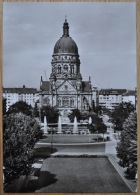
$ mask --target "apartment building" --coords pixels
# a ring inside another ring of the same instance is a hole
[[[111,110],[113,109],[121,103],[122,103],[122,95],[128,90],[124,89],[101,89],[99,92],[99,104],[102,108],[106,108]]]
[[[134,105],[136,105],[136,90],[127,90],[124,94],[123,92],[122,98],[122,102],[130,102]]]
[[[23,101],[32,106],[33,108],[35,105],[35,103],[38,99],[39,101],[39,96],[37,92],[37,89],[33,88],[26,88],[24,84],[22,88],[3,88],[3,98],[7,99],[6,100],[6,111],[8,111],[9,107],[13,104],[19,101]]]

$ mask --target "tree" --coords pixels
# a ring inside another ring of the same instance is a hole
[[[49,123],[58,123],[59,112],[58,109],[54,108],[56,107],[47,106],[43,106],[41,109],[41,119],[42,123],[44,120],[44,116],[46,116],[48,124]]]
[[[90,130],[91,133],[96,133],[94,132],[103,133],[103,135],[104,137],[104,133],[107,131],[107,127],[103,122],[102,118],[99,117],[96,113],[92,112],[87,112],[81,113],[78,109],[74,109],[69,115],[69,118],[71,122],[74,122],[75,115],[77,118],[78,123],[81,120],[88,120],[90,116],[92,119],[92,123],[87,125],[89,130]]]
[[[83,119],[82,115],[79,109],[73,109],[72,111],[68,116],[71,122],[74,122],[74,118],[76,117],[78,122],[82,119]]]
[[[95,103],[94,99],[92,102],[92,109],[95,113],[96,112]]]
[[[117,152],[117,155],[120,160],[120,165],[124,167],[127,167],[129,171],[128,170],[128,174],[130,174],[134,176],[136,174],[137,170],[137,117],[136,112],[131,112],[129,116],[125,121],[123,125],[123,130],[120,135],[120,143],[119,141],[116,148]]]
[[[3,122],[3,145],[4,149],[3,152],[4,162],[3,160],[4,168],[4,173],[5,179],[4,181],[5,185],[10,183],[22,175],[28,175],[29,172],[31,168],[32,162],[33,164],[34,150],[34,146],[37,141],[41,138],[42,138],[43,133],[39,125],[35,119],[33,119],[29,116],[27,116],[21,113],[16,114],[14,113],[4,117]]]
[[[129,115],[129,114],[135,110],[135,109],[134,105],[129,102],[128,103],[126,102],[124,103],[120,103],[115,109],[112,113],[111,117],[111,121],[114,125],[114,129],[118,130],[122,130],[123,124],[125,120]]]
[[[103,133],[103,135],[104,137],[104,133],[107,131],[107,127],[103,122],[102,118],[99,117],[96,113],[92,112],[93,113],[86,114],[86,118],[89,119],[90,116],[92,119],[92,124],[89,124],[88,127],[91,133],[96,133],[94,132]]]
[[[88,128],[91,134],[92,132],[92,134],[95,133],[97,131],[96,126],[92,123],[93,124],[88,124]]]
[[[3,117],[6,113],[6,103],[7,99],[5,98],[3,98]]]
[[[99,104],[99,106],[96,106],[95,111],[97,114],[101,115],[102,113],[102,108]]]
[[[39,109],[37,103],[39,102],[36,102],[34,107],[33,112],[34,117],[39,117]]]
[[[32,108],[30,104],[29,106],[26,102],[22,101],[19,101],[9,107],[9,109],[7,113],[7,114],[16,113],[20,113],[20,112],[26,115],[31,116],[32,114]]]
[[[102,133],[103,135],[103,142],[104,140],[104,134],[105,134],[107,130],[107,126],[102,122],[104,121],[101,122],[97,125],[98,133]]]

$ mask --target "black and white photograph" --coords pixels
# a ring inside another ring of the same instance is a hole
[[[138,169],[137,156],[137,60],[136,37],[136,2],[11,2],[3,2],[3,64],[2,71],[3,81],[2,85],[3,121],[3,191],[9,193],[127,193],[137,192]]]

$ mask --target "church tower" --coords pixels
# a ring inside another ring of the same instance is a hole
[[[66,19],[65,20],[63,26],[63,32],[62,36],[56,43],[54,47],[51,64],[52,68],[52,72],[51,72],[49,81],[42,81],[41,86],[43,96],[42,103],[46,98],[46,102],[49,102],[50,105],[58,108],[60,112],[61,116],[63,116],[63,118],[67,118],[67,116],[72,109],[78,109],[82,111],[89,110],[90,107],[92,107],[92,97],[91,82],[89,81],[83,81],[80,71],[80,61],[79,57],[78,48],[74,40],[70,37],[69,32],[69,25]],[[46,93],[45,89],[47,89]]]
[[[77,84],[76,82],[77,78],[81,81],[82,81],[82,77],[80,73],[80,61],[78,52],[78,48],[75,42],[69,35],[69,25],[66,19],[63,25],[63,34],[61,38],[57,41],[54,47],[54,51],[52,57],[52,63],[51,61],[52,67],[52,72],[50,76],[50,80],[52,83],[55,79],[56,83],[55,81],[56,89],[64,80],[68,80],[71,81],[74,86],[75,84],[75,88]],[[78,81],[78,85],[80,84]]]

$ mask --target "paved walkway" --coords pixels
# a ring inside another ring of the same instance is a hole
[[[116,149],[117,143],[118,141],[117,136],[118,138],[118,134],[114,133],[111,133],[110,136],[111,140],[110,142],[106,142],[105,153],[108,157],[108,158],[114,167],[122,178],[132,192],[136,192],[137,186],[137,184],[135,180],[129,180],[125,178],[125,171],[126,169],[122,167],[118,164],[119,160],[116,155],[117,154]]]
[[[111,141],[106,142],[105,149],[105,154],[116,154],[116,148],[118,140],[117,138],[117,134],[111,133],[110,134],[110,139]]]
[[[125,171],[126,169],[122,167],[118,164],[119,160],[116,155],[110,154],[106,155],[108,156],[108,158],[112,164],[119,174],[124,181],[132,192],[136,192],[137,186],[137,184],[135,180],[130,180],[126,179],[125,175]]]

